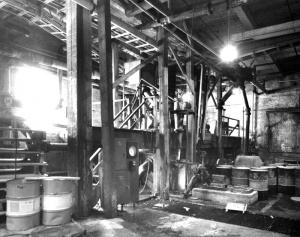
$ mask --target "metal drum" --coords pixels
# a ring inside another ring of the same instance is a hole
[[[52,177],[48,177],[50,178],[43,179],[43,187],[42,206],[43,214],[42,221],[44,225],[61,225],[67,223],[71,221],[72,210],[73,204],[73,196],[72,191],[75,183],[71,180],[65,179],[62,177],[58,178]]]
[[[287,194],[292,195],[294,194],[295,188],[295,167],[293,166],[279,166],[278,169],[278,192]]]
[[[268,169],[260,168],[252,168],[251,170],[250,168],[249,179],[249,187],[253,188],[254,190],[258,191],[258,199],[260,200],[264,200],[268,198]]]
[[[295,194],[298,196],[300,196],[300,166],[297,166],[295,169]]]
[[[235,186],[248,186],[249,182],[249,174],[250,168],[246,167],[232,167],[232,185]]]
[[[220,165],[216,167],[216,173],[220,175],[224,175],[225,177],[225,179],[226,185],[230,185],[231,183],[232,167],[231,165]]]
[[[277,181],[278,177],[277,172],[278,174],[277,170],[277,166],[270,164],[272,165],[266,166],[259,167],[261,168],[268,169],[268,184],[269,194],[276,194],[277,192]]]
[[[7,209],[6,214],[7,218],[6,222],[6,226],[8,230],[20,231],[29,229],[39,225],[40,223],[40,181],[26,181],[22,179],[15,179],[7,182],[7,197],[6,195],[7,203]]]

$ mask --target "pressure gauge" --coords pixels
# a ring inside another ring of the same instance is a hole
[[[132,157],[136,156],[137,150],[136,146],[130,146],[128,150],[129,155]]]

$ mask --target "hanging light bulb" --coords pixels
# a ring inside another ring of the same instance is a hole
[[[223,62],[228,63],[232,62],[238,58],[238,51],[236,47],[237,46],[235,46],[231,44],[228,44],[226,45],[221,49],[220,54],[220,58]]]

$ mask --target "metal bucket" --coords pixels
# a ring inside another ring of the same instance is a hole
[[[300,168],[298,165],[295,169],[295,194],[298,196],[300,196]]]
[[[232,185],[235,186],[248,186],[249,182],[249,174],[250,168],[246,167],[232,167]]]
[[[230,185],[231,183],[232,167],[231,165],[220,165],[216,167],[216,173],[220,175],[224,175],[225,177],[225,179],[226,185]]]
[[[50,176],[49,179],[43,179],[43,187],[42,206],[43,214],[42,221],[44,225],[61,225],[67,223],[71,221],[72,210],[73,204],[73,196],[72,192],[74,183],[72,180],[62,179],[56,179]]]
[[[293,166],[279,166],[278,169],[278,192],[287,194],[292,195],[294,194],[295,188],[295,167]]]
[[[258,198],[259,200],[263,200],[268,198],[268,169],[260,168],[252,168],[251,170],[250,168],[249,179],[249,187],[253,188],[254,190],[258,191]]]
[[[268,165],[270,166],[263,166],[259,168],[263,168],[268,169],[268,182],[269,194],[276,194],[277,192],[278,175],[277,166],[273,165]]]
[[[7,203],[7,209],[6,214],[7,218],[6,222],[6,226],[8,230],[18,231],[25,230],[32,228],[40,224],[40,181],[26,181],[22,179],[15,179],[7,182],[7,197],[6,195]]]

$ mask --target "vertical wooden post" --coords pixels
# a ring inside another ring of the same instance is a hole
[[[68,175],[75,176],[79,176],[80,180],[78,184],[78,196],[76,212],[77,216],[88,216],[89,212],[89,201],[91,197],[92,185],[92,174],[89,165],[89,157],[92,151],[92,144],[91,115],[92,111],[91,106],[91,72],[92,68],[91,59],[91,17],[90,12],[70,0],[66,0],[67,21],[66,25],[67,29],[67,60],[68,76],[70,84],[68,90],[68,110],[67,114],[68,120],[68,140],[70,155],[68,161]]]
[[[196,139],[195,126],[195,116],[194,114],[191,114],[187,115],[187,136],[186,155],[186,159],[191,162],[195,162],[195,143]],[[193,64],[192,51],[188,49],[187,54],[187,58],[191,58],[190,59],[186,64],[186,72],[192,86],[195,88],[195,84],[193,79],[194,77],[194,69]],[[194,112],[196,111],[195,107],[195,95],[191,94],[193,93],[187,85],[187,92],[188,92],[192,95],[191,98],[191,111]]]
[[[112,42],[112,82],[116,81],[118,79],[118,75],[119,57],[119,53],[118,46],[116,42]],[[119,104],[115,103],[116,98],[117,100],[116,88],[113,88],[113,116],[114,118],[117,112],[118,112]],[[118,124],[118,122],[119,118],[114,122],[114,123],[115,128]]]
[[[160,98],[160,102],[159,106],[160,110],[159,138],[159,144],[157,148],[156,155],[157,165],[155,166],[155,170],[156,174],[154,174],[156,185],[158,188],[161,197],[165,200],[169,198],[169,186],[170,168],[169,133],[169,115],[168,92],[168,49],[167,42],[168,40],[166,31],[162,28],[158,28],[158,40],[160,43],[159,49],[161,54],[158,58],[158,72],[159,80]]]
[[[222,135],[222,117],[223,109],[222,92],[222,80],[221,75],[220,77],[217,84],[217,91],[218,109],[218,145],[218,158],[221,159],[223,158],[223,152]]]
[[[101,136],[103,155],[103,182],[102,201],[104,212],[107,217],[112,217],[116,215],[117,202],[116,197],[116,193],[114,171],[114,137],[113,114],[112,80],[112,59],[111,36],[111,25],[110,4],[110,0],[98,0],[98,32],[99,42],[100,68],[99,67],[100,75],[101,109],[102,131]]]

